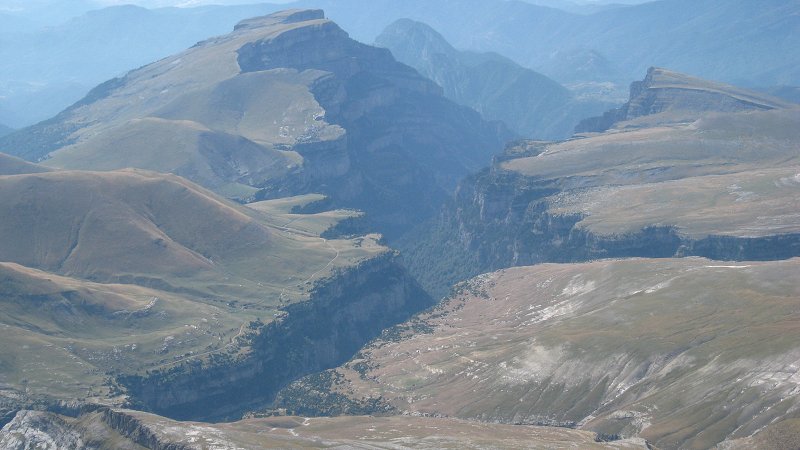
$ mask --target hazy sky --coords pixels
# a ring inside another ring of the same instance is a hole
[[[97,3],[106,5],[134,4],[149,8],[171,6],[186,7],[210,4],[223,5],[229,5],[255,3],[287,3],[294,0],[96,0]]]
[[[261,3],[288,3],[294,0],[83,0],[79,1],[73,0],[0,0],[0,13],[36,14],[28,18],[44,24],[51,24],[58,23],[66,18],[82,14],[89,10],[115,5],[132,4],[148,8],[154,8],[171,6],[188,7],[212,4],[227,5]],[[534,4],[539,4],[558,7],[559,2],[578,4],[604,4],[613,3],[634,4],[643,3],[654,0],[521,0]],[[368,2],[373,0],[362,0]],[[395,0],[400,2],[405,0]]]
[[[287,3],[294,0],[96,0],[96,2],[106,5],[131,4],[135,4],[146,7],[150,7],[177,6],[181,7],[194,6],[208,4],[235,4],[258,3]],[[631,4],[636,4],[643,3],[654,0],[571,0],[575,3],[584,4],[606,4],[610,3]],[[534,0],[523,0],[532,3],[538,3]]]
[[[204,5],[242,5],[248,3],[287,3],[293,0],[96,0],[96,2],[105,5],[121,5],[130,4],[142,6],[146,8],[156,8],[166,6],[177,6],[182,7]]]
[[[172,6],[186,7],[211,4],[220,4],[225,5],[259,3],[288,3],[294,0],[88,0],[99,7],[126,4],[133,4],[149,8]],[[46,5],[52,5],[67,6],[72,0],[0,0],[0,11],[6,11],[25,10],[31,7]],[[602,4],[613,3],[636,4],[654,0],[570,0],[574,3],[583,4]],[[522,0],[532,3],[540,3],[536,0]],[[367,2],[371,0],[363,0]]]

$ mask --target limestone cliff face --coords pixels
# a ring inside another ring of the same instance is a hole
[[[796,148],[800,135],[795,131],[799,113],[791,108],[774,110],[708,114],[691,123],[618,130],[558,143],[522,142],[510,146],[504,155],[497,157],[492,167],[465,179],[440,215],[400,245],[413,274],[437,295],[444,295],[451,284],[477,274],[506,267],[551,262],[577,262],[602,258],[700,256],[722,260],[760,260],[785,259],[800,255],[800,225],[793,211],[800,206],[797,176],[800,166]],[[707,92],[699,92],[695,98],[687,93],[684,104],[706,101]],[[638,104],[637,114],[643,114],[651,108]],[[659,114],[641,116],[650,121]]]
[[[756,236],[719,234],[700,237],[686,235],[677,227],[655,223],[636,230],[610,234],[599,234],[580,224],[587,217],[579,213],[565,213],[553,210],[551,205],[554,195],[563,194],[558,188],[559,180],[533,180],[503,171],[485,171],[466,180],[458,189],[454,202],[445,207],[430,229],[413,242],[405,241],[403,247],[411,272],[437,296],[446,294],[441,286],[448,286],[468,276],[502,268],[548,262],[578,262],[603,258],[642,257],[660,258],[679,256],[701,256],[719,260],[737,261],[786,259],[800,255],[800,232]]]
[[[118,410],[104,409],[98,415],[96,423],[100,423],[105,425],[119,434],[128,440],[130,445],[139,445],[145,448],[155,450],[194,450],[197,446],[187,445],[170,441],[167,437],[161,436],[155,431],[147,426],[135,416]]]
[[[143,377],[122,377],[119,381],[126,386],[134,404],[148,410],[173,417],[188,419],[238,417],[249,408],[265,407],[280,388],[297,377],[332,367],[348,359],[362,345],[379,334],[383,328],[399,322],[433,302],[404,271],[392,253],[369,260],[318,285],[309,301],[287,307],[285,316],[268,325],[253,323],[240,340],[240,345],[248,347],[247,351],[237,356],[217,355],[206,364],[187,364],[153,372]]]
[[[654,223],[632,232],[624,232],[614,235],[601,235],[577,224],[586,217],[579,213],[564,213],[553,209],[553,196],[564,193],[558,186],[564,184],[563,179],[545,180],[529,179],[516,173],[499,170],[489,170],[468,179],[460,186],[455,197],[456,206],[445,213],[442,220],[457,224],[461,242],[470,249],[476,250],[485,269],[490,269],[547,262],[570,262],[612,257],[635,257],[701,256],[723,260],[754,260],[791,258],[800,252],[800,236],[796,233],[758,237],[752,236],[711,235],[699,238],[682,235],[678,228]]]
[[[440,90],[432,83],[414,73],[412,69],[395,61],[389,51],[360,43],[349,38],[348,34],[333,22],[326,20],[321,10],[310,10],[303,14],[294,14],[282,19],[281,24],[294,24],[305,22],[304,26],[289,29],[274,36],[269,36],[248,42],[237,50],[237,62],[243,73],[282,68],[293,68],[300,71],[312,69],[330,72],[341,78],[348,78],[362,72],[369,71],[400,78],[405,77],[414,82],[404,86],[417,88],[435,94]],[[251,19],[240,24],[234,30],[254,30],[260,27],[275,26],[272,20]]]
[[[562,192],[559,188],[560,180],[535,180],[505,170],[491,169],[467,178],[459,187],[452,203],[448,204],[426,233],[416,242],[405,241],[403,249],[411,270],[428,289],[436,289],[433,294],[441,296],[447,292],[441,289],[469,276],[501,268],[549,262],[571,262],[614,257],[668,257],[686,249],[686,243],[673,228],[659,226],[647,227],[637,232],[615,236],[600,236],[577,225],[584,217],[580,214],[564,214],[551,211],[550,204],[551,197]],[[725,249],[736,249],[738,245],[730,245]],[[437,260],[434,254],[447,255]],[[723,251],[716,254],[726,256]]]

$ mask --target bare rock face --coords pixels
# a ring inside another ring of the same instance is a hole
[[[13,420],[4,426],[0,432],[0,448],[11,450],[43,449],[50,450],[81,450],[87,448],[80,434],[57,416],[47,412],[23,410],[16,414]]]
[[[283,25],[303,23],[308,25],[291,29],[276,35],[248,42],[237,50],[239,66],[243,72],[252,72],[277,68],[294,68],[301,71],[308,69],[324,70],[346,77],[367,69],[365,63],[369,61],[375,62],[378,70],[388,72],[401,66],[384,50],[362,44],[349,38],[348,34],[334,23],[325,19],[324,14],[320,9],[290,14],[278,14],[246,20],[235,27],[235,31],[248,32]]]
[[[735,112],[777,109],[791,107],[789,103],[765,94],[757,93],[725,84],[712,82],[661,68],[651,67],[642,81],[636,81],[631,84],[629,102],[617,109],[611,110],[598,117],[587,118],[576,126],[576,132],[603,132],[622,123],[646,116],[663,115],[660,119],[666,122],[675,121],[684,121],[698,118],[701,114],[711,112],[731,113]]]

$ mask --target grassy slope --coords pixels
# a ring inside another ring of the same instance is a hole
[[[10,175],[34,173],[46,172],[50,170],[50,169],[23,160],[0,152],[0,176],[5,175]]]
[[[101,284],[60,276],[11,263],[1,263],[0,268],[2,283],[0,324],[0,336],[5,344],[0,352],[0,378],[5,385],[24,389],[28,394],[70,398],[89,398],[106,403],[111,396],[104,383],[106,370],[136,370],[193,350],[220,347],[220,339],[225,338],[225,343],[238,329],[236,317],[223,305],[205,304],[183,296],[133,285]]]
[[[769,425],[755,435],[751,437],[734,440],[726,443],[721,448],[727,450],[744,450],[757,448],[770,449],[795,448],[800,440],[800,419],[787,419]]]
[[[607,187],[595,189],[577,198],[565,198],[564,204],[552,210],[556,213],[570,213],[579,212],[589,215],[578,224],[600,235],[622,234],[637,231],[648,226],[673,226],[682,234],[694,238],[702,238],[709,235],[728,235],[744,237],[757,237],[800,232],[800,223],[797,212],[800,208],[800,166],[791,166],[786,168],[755,170],[726,175],[715,175],[621,187]]]
[[[797,409],[797,397],[791,394],[799,387],[796,372],[798,328],[797,306],[800,294],[795,278],[800,260],[725,265],[698,258],[685,259],[601,261],[583,264],[520,267],[481,276],[464,284],[461,292],[438,307],[386,332],[339,371],[345,380],[333,389],[352,397],[380,396],[402,411],[515,423],[577,423],[580,427],[612,434],[638,434],[662,448],[706,448],[727,438],[747,436],[772,420]]]
[[[282,306],[305,299],[314,281],[330,274],[333,270],[387,251],[372,236],[354,241],[321,239],[317,232],[336,220],[337,214],[328,214],[322,219],[308,218],[308,226],[293,228],[284,217],[265,208],[253,209],[232,203],[179,177],[136,170],[108,172],[52,172],[0,177],[3,193],[0,250],[3,302],[0,333],[7,344],[0,353],[0,383],[27,390],[31,394],[104,398],[109,394],[102,385],[107,372],[137,372],[200,353],[222,350],[241,332],[244,323],[259,318],[268,323]]]
[[[129,167],[178,174],[217,191],[222,191],[232,185],[240,185],[244,191],[253,190],[246,183],[258,183],[270,178],[284,175],[287,166],[300,159],[296,155],[265,148],[239,136],[212,130],[196,122],[181,120],[168,120],[157,118],[146,118],[129,122],[122,127],[106,133],[84,144],[77,144],[55,153],[54,157],[46,161],[47,166],[70,169],[75,168],[90,170],[112,170]],[[238,170],[229,167],[227,162],[232,159],[237,163]]]
[[[557,214],[581,212],[588,215],[579,225],[599,234],[610,235],[635,231],[649,225],[675,225],[681,233],[698,239],[712,233],[740,236],[759,236],[800,231],[796,218],[798,182],[794,179],[800,168],[796,146],[800,139],[796,125],[800,117],[800,111],[789,109],[731,114],[711,114],[689,123],[616,131],[551,145],[539,156],[514,159],[502,164],[502,168],[530,177],[557,179],[563,193],[550,199],[551,211]]]
[[[350,218],[361,217],[363,213],[353,210],[334,210],[311,214],[293,213],[295,207],[301,207],[317,201],[325,200],[325,196],[318,194],[308,194],[299,196],[256,202],[248,204],[249,208],[269,214],[277,224],[316,234],[320,234],[332,227],[340,221]]]
[[[52,148],[46,164],[56,168],[91,170],[110,170],[133,167],[179,174],[224,194],[245,198],[253,192],[248,186],[263,184],[266,180],[281,177],[303,162],[298,153],[275,149],[311,140],[334,141],[343,138],[343,130],[322,120],[325,112],[310,93],[309,86],[323,74],[312,71],[301,74],[293,70],[283,69],[254,73],[240,73],[236,51],[248,42],[269,40],[300,27],[315,26],[327,21],[321,20],[282,24],[276,18],[270,26],[252,27],[201,43],[187,50],[131,72],[121,79],[112,80],[94,91],[84,100],[58,116],[53,126],[66,130],[63,143]]]

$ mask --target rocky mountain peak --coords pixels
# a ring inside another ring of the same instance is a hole
[[[244,43],[236,52],[238,56],[238,64],[243,73],[254,72],[279,68],[291,68],[299,70],[313,69],[329,71],[347,77],[364,70],[369,66],[397,69],[397,64],[386,50],[368,46],[350,39],[348,34],[333,22],[325,19],[323,10],[289,10],[240,22],[235,29],[235,34],[243,39]]]
[[[416,58],[424,58],[428,59],[437,54],[455,58],[458,52],[443,36],[427,24],[409,19],[399,19],[388,26],[376,39],[376,43],[380,46],[390,48],[399,61],[406,61]]]

